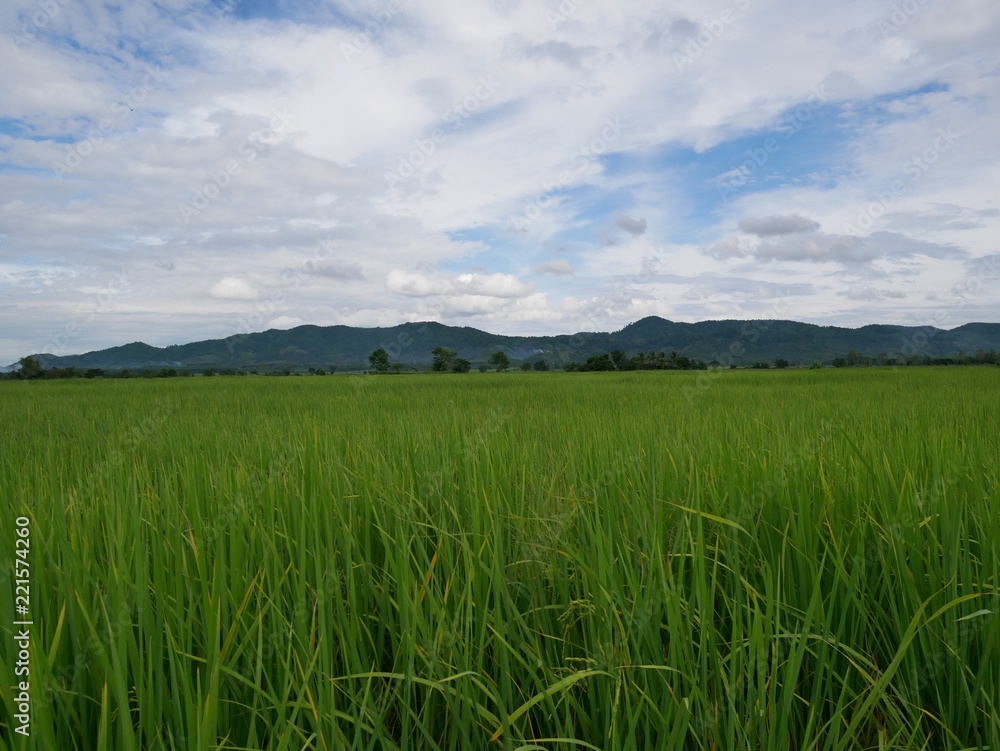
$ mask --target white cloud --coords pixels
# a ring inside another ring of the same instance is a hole
[[[511,298],[523,297],[531,293],[532,285],[523,283],[513,276],[508,274],[498,273],[487,275],[472,273],[457,276],[453,283],[455,289],[466,294]]]
[[[237,300],[254,300],[258,298],[258,292],[250,283],[245,280],[233,277],[225,277],[209,289],[209,294],[216,299]]]
[[[266,325],[266,329],[289,329],[308,323],[300,318],[292,316],[279,316],[279,317],[269,320]]]
[[[432,280],[420,274],[403,270],[392,270],[385,278],[385,288],[389,293],[418,297],[424,297],[443,294],[447,293],[449,288],[446,282]]]

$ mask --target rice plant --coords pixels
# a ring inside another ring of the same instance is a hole
[[[1000,372],[995,368],[753,372],[518,373],[354,378],[236,378],[0,383],[0,514],[5,566],[0,578],[0,747],[91,751],[155,749],[727,749],[1000,749],[1000,426]],[[29,517],[32,531],[32,737],[15,734],[13,533],[16,517]]]

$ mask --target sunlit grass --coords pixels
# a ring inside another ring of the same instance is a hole
[[[0,525],[12,560],[14,517],[32,518],[33,739],[36,749],[838,749],[899,748],[1000,749],[1000,426],[1000,368],[906,370],[723,372],[699,383],[694,373],[420,375],[396,377],[256,378],[0,383]],[[0,747],[12,743],[13,586],[9,570],[0,586]]]

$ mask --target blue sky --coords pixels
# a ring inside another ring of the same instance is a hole
[[[831,6],[776,0],[674,1],[440,0],[361,3],[320,0],[167,0],[121,4],[89,0],[13,0],[0,7],[0,290],[0,365],[34,352],[69,354],[140,340],[156,346],[305,323],[380,326],[427,319],[503,333],[544,334],[617,329],[648,314],[683,321],[725,318],[785,318],[845,326],[1000,321],[1000,282],[995,277],[1000,221],[1000,158],[994,134],[1000,111],[1000,6],[987,0],[848,1]]]

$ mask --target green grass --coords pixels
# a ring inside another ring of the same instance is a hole
[[[0,747],[49,749],[829,749],[1000,749],[1000,368],[689,373],[420,375],[400,377],[254,378],[0,383],[0,526],[5,573],[0,578]],[[14,667],[12,562],[15,516],[32,518],[32,739],[12,741]]]

